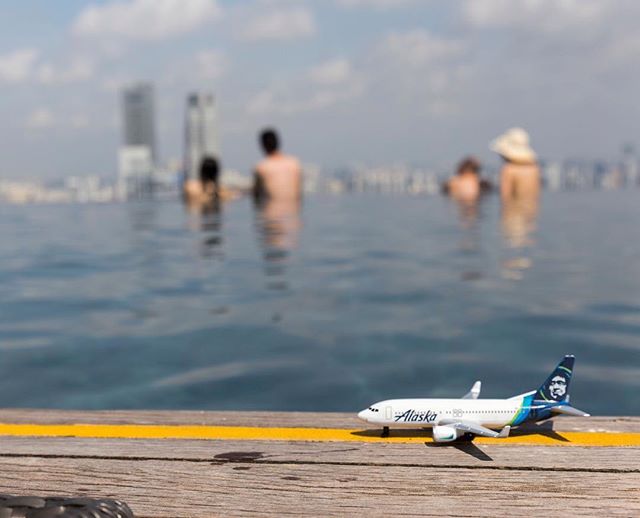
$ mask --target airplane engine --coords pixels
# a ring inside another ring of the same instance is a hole
[[[434,426],[432,432],[434,442],[450,442],[454,441],[464,434],[464,433],[451,426]]]

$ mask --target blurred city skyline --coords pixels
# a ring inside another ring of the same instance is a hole
[[[538,154],[551,160],[573,157],[614,159],[620,155],[623,143],[637,143],[640,127],[636,93],[640,78],[634,59],[640,43],[634,21],[640,12],[640,4],[631,0],[461,0],[450,2],[399,0],[249,0],[245,1],[173,0],[68,1],[56,4],[29,0],[0,7],[4,27],[0,36],[0,104],[2,108],[0,178],[52,178],[89,174],[116,176],[118,147],[122,144],[121,91],[127,84],[144,81],[156,88],[158,153],[161,161],[183,157],[185,97],[192,91],[214,91],[217,100],[223,165],[246,173],[259,154],[254,136],[264,124],[281,128],[286,147],[308,160],[334,169],[352,163],[417,163],[441,168],[470,153],[489,159],[488,140],[514,124],[529,129]]]

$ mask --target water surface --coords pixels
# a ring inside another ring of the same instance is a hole
[[[478,209],[461,208],[441,197],[367,196],[309,197],[299,214],[287,207],[272,207],[256,212],[247,199],[231,203],[215,214],[189,214],[180,203],[137,203],[118,205],[0,207],[0,407],[221,409],[355,411],[380,398],[464,395],[475,379],[482,379],[484,397],[504,397],[536,388],[565,352],[578,356],[571,397],[575,405],[597,414],[640,414],[640,297],[639,192],[545,193],[538,213],[516,209],[501,213],[498,198],[487,198]]]

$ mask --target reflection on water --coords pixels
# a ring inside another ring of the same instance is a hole
[[[483,195],[472,200],[468,200],[457,198],[451,198],[451,203],[454,204],[460,229],[460,249],[462,253],[469,254],[477,253],[482,244],[481,241],[482,236],[480,230],[481,224],[480,220],[486,216],[483,212],[483,206],[487,204],[492,197],[489,195]],[[466,271],[461,274],[462,280],[477,280],[483,275],[476,271]]]
[[[374,400],[418,395],[440,397],[462,395],[473,381],[482,377],[487,397],[504,397],[537,387],[565,353],[577,355],[571,400],[592,413],[640,414],[636,394],[640,387],[640,268],[636,223],[640,217],[637,191],[545,194],[544,207],[501,206],[499,196],[489,196],[469,213],[444,198],[374,196],[309,197],[304,204],[304,229],[299,205],[268,204],[254,209],[248,200],[237,200],[216,211],[190,214],[181,203],[144,203],[125,205],[0,207],[0,407],[246,409],[269,410],[356,411]],[[504,262],[521,280],[505,278]],[[472,244],[461,249],[460,236]]]
[[[477,222],[479,215],[480,199],[476,199],[472,200],[454,200],[457,206],[459,219],[460,223],[463,228],[472,228]]]
[[[502,199],[501,223],[502,233],[508,249],[517,253],[517,256],[506,259],[503,263],[503,276],[508,279],[515,280],[523,280],[524,272],[533,266],[533,260],[531,256],[531,250],[535,245],[535,236],[539,206],[539,200],[537,196],[527,197],[529,198]]]
[[[215,258],[219,259],[223,257],[222,244],[223,246],[222,227],[222,203],[217,199],[204,204],[196,204],[192,203],[186,205],[187,211],[190,217],[189,225],[192,230],[201,232],[202,240],[200,250],[201,255],[205,258]]]
[[[201,254],[206,258],[217,258],[219,259],[223,257],[222,248],[223,241],[222,234],[222,212],[218,209],[216,210],[204,211],[201,215],[201,229],[203,236]]]
[[[539,206],[539,202],[537,198],[525,199],[504,200],[502,207],[502,215],[501,219],[503,235],[507,243],[510,248],[519,249],[532,246],[535,244],[533,237],[536,227]]]
[[[271,277],[267,285],[273,290],[284,290],[288,287],[285,277],[287,264],[291,253],[297,246],[299,234],[302,228],[301,209],[301,200],[283,200],[265,199],[255,202],[257,231],[265,262],[265,272],[267,277]]]

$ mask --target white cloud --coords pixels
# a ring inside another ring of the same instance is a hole
[[[469,66],[466,62],[469,49],[468,44],[461,40],[441,37],[424,30],[412,30],[405,32],[394,32],[382,38],[369,54],[363,70],[373,90],[369,102],[383,102],[399,112],[410,112],[414,116],[421,112],[441,116],[458,111],[461,101],[461,92],[467,83],[469,72]]]
[[[92,61],[86,58],[74,58],[66,68],[57,66],[49,62],[43,62],[40,58],[40,52],[34,49],[22,49],[0,56],[0,82],[15,83],[34,82],[46,85],[65,84],[90,79],[94,73],[94,65]]]
[[[36,72],[37,80],[43,84],[47,85],[66,84],[80,81],[84,81],[92,78],[95,70],[93,61],[86,58],[76,58],[69,64],[68,68],[56,67],[50,63],[44,63],[39,65]]]
[[[344,58],[336,58],[313,67],[304,74],[286,83],[273,85],[269,88],[257,94],[248,104],[248,112],[253,115],[274,114],[294,115],[326,109],[337,104],[352,100],[362,95],[365,89],[365,82],[362,76],[353,69],[351,63]]]
[[[79,36],[100,38],[114,36],[127,38],[133,40],[161,40],[190,32],[219,17],[221,12],[216,0],[120,0],[109,2],[105,4],[94,4],[87,7],[79,14],[73,25],[73,32]]]
[[[226,56],[222,51],[214,49],[203,50],[195,54],[195,64],[198,75],[205,79],[218,79],[223,75],[228,65],[228,61]]]
[[[463,83],[467,69],[462,61],[467,49],[462,41],[438,37],[424,30],[414,30],[402,33],[392,33],[386,36],[365,55],[356,66],[346,57],[338,57],[319,64],[295,78],[275,83],[255,96],[248,104],[248,112],[253,115],[274,114],[292,115],[329,109],[338,104],[354,100],[367,94],[366,102],[379,103],[382,98],[386,104],[414,105],[415,109],[441,114],[453,112],[457,105],[458,84]]]
[[[288,41],[313,36],[316,32],[316,23],[312,12],[304,7],[281,7],[264,4],[263,8],[257,9],[249,18],[240,31],[239,37],[246,41],[258,41],[265,40]]]
[[[226,53],[218,49],[203,49],[196,52],[165,63],[164,72],[158,82],[161,88],[175,91],[194,90],[211,90],[226,73],[229,66],[229,60]],[[111,80],[104,84],[105,89],[113,91],[121,89],[123,82],[121,77],[119,80]]]
[[[629,71],[636,66],[637,54],[640,44],[636,21],[640,15],[640,3],[636,0],[618,0],[614,2],[606,2],[599,0],[482,0],[465,0],[462,12],[464,18],[471,27],[494,33],[497,28],[514,35],[509,46],[498,50],[503,54],[505,66],[512,70],[512,81],[522,77],[525,81],[546,79],[547,84],[558,84],[575,81],[578,76],[602,77],[603,73]],[[593,80],[580,91],[594,87],[597,83]]]
[[[310,70],[309,75],[310,79],[315,83],[323,85],[335,85],[348,81],[353,72],[351,64],[346,58],[337,58],[315,66]]]
[[[351,8],[357,8],[361,7],[368,8],[385,9],[400,8],[424,2],[426,0],[337,0],[337,4],[342,7]]]
[[[611,3],[599,0],[467,0],[463,7],[463,11],[468,21],[479,27],[528,27],[533,29],[546,31],[563,30],[569,27],[584,27],[597,19],[607,10]]]
[[[35,130],[39,130],[48,129],[52,127],[56,124],[56,119],[53,113],[49,109],[45,108],[38,108],[31,113],[27,118],[25,125],[28,129]]]
[[[361,95],[362,87],[359,83],[351,86],[339,89],[325,89],[305,94],[299,91],[281,91],[276,88],[263,91],[250,100],[247,106],[247,110],[250,115],[280,114],[289,116],[326,109],[334,105],[351,100]]]
[[[19,83],[28,80],[33,73],[35,65],[39,56],[39,52],[35,49],[29,48],[27,49],[20,49],[4,55],[0,55],[0,81],[10,83]]]
[[[442,38],[434,35],[424,30],[414,30],[409,32],[399,33],[393,33],[386,37],[378,47],[377,53],[378,57],[388,62],[415,67],[422,67],[440,61],[450,60],[459,56],[465,51],[465,46],[461,41]]]

